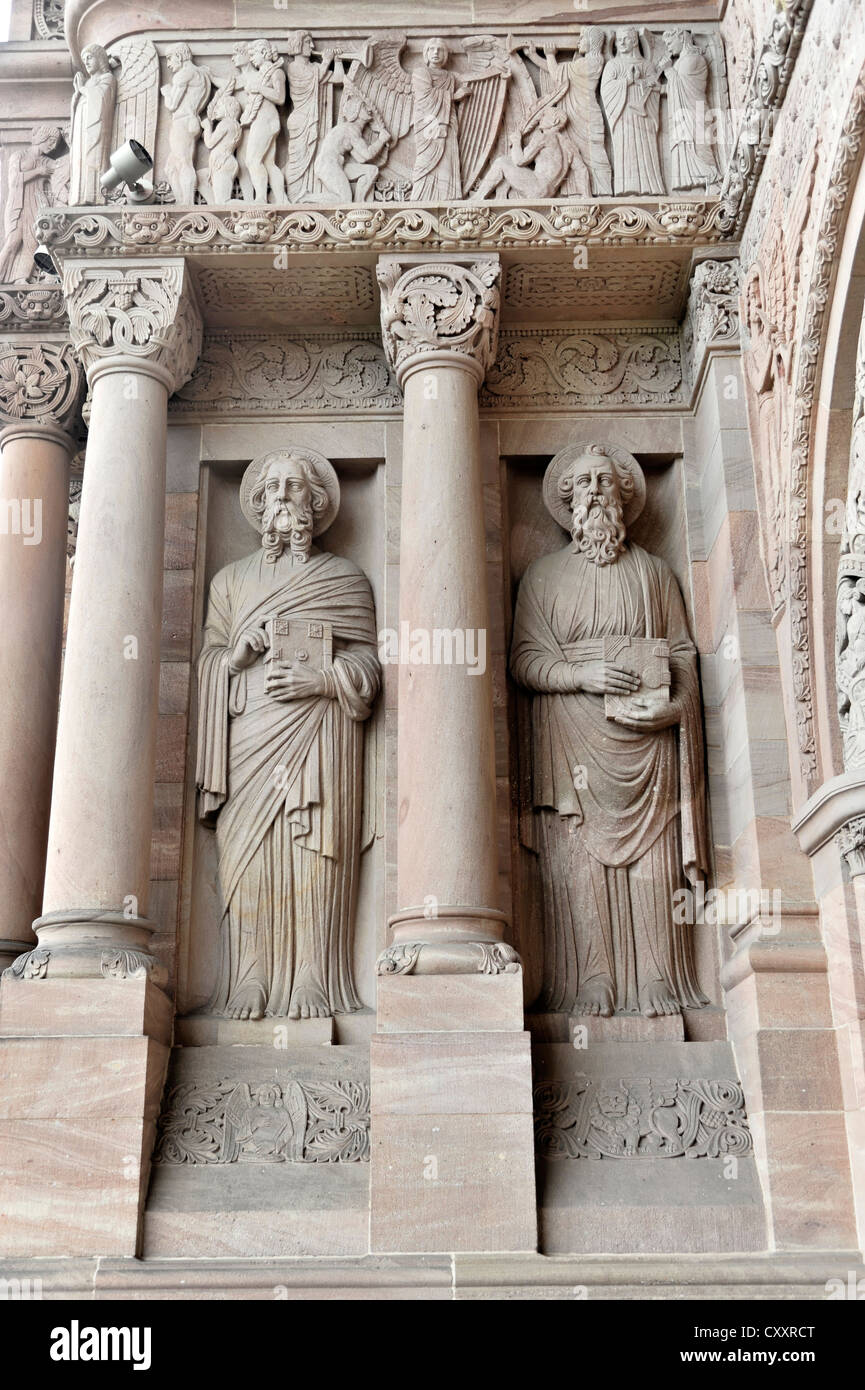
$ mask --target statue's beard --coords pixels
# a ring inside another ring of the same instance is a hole
[[[287,549],[294,559],[305,561],[309,554],[312,545],[314,517],[312,507],[300,507],[291,502],[276,500],[265,507],[262,520],[262,543],[267,561],[274,563]]]
[[[626,531],[621,504],[617,500],[607,501],[595,500],[589,504],[576,504],[573,509],[571,532],[575,550],[597,565],[605,565],[615,562],[625,547]]]

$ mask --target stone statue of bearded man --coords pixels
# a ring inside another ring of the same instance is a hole
[[[363,723],[370,714],[380,681],[373,600],[368,579],[351,561],[320,550],[312,541],[334,520],[339,504],[339,482],[328,460],[311,450],[287,448],[251,462],[241,485],[241,507],[263,538],[258,551],[221,569],[211,583],[203,647],[199,662],[199,733],[197,775],[200,818],[216,827],[224,915],[221,924],[221,963],[210,1010],[233,1019],[325,1017],[359,1008],[352,977],[351,939],[356,897],[362,799]]]
[[[635,458],[612,445],[592,444],[567,448],[552,460],[545,477],[544,498],[549,511],[572,536],[566,548],[531,563],[521,581],[515,616],[510,668],[516,680],[532,691],[533,797],[544,904],[546,1007],[586,1016],[630,1012],[656,1017],[707,1004],[697,984],[690,927],[674,920],[677,890],[706,876],[707,862],[702,734],[696,658],[678,585],[665,561],[627,540],[627,529],[643,506],[646,482]],[[655,689],[647,689],[653,663]]]

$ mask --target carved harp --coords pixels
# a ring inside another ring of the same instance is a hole
[[[471,82],[469,92],[458,105],[458,139],[460,156],[462,196],[466,197],[480,177],[493,149],[499,130],[506,97],[509,79],[507,75],[497,76]]]

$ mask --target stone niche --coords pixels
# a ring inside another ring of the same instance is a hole
[[[187,826],[188,918],[180,922],[181,968],[178,984],[178,1010],[181,1015],[200,1015],[212,991],[218,961],[218,925],[223,915],[214,832],[191,816]],[[338,517],[322,539],[322,548],[355,561],[370,579],[378,613],[384,603],[382,559],[384,492],[382,459],[351,457],[352,438],[350,430],[327,431],[339,437],[340,456],[329,455],[340,479],[341,503]],[[383,782],[377,754],[383,712],[379,702],[365,731],[365,782],[360,875],[353,947],[354,973],[364,1010],[375,1010],[374,963],[379,950],[383,911],[379,900],[383,849],[382,826]],[[206,461],[201,494],[202,532],[199,543],[200,568],[196,590],[196,626],[199,633],[204,621],[204,607],[210,580],[225,565],[255,550],[257,538],[239,508],[239,484],[249,459]],[[288,424],[277,432],[284,446],[303,443],[309,429]],[[251,456],[262,452],[259,431],[249,430]],[[190,739],[188,776],[194,781],[195,737]],[[350,1026],[351,1015],[339,1015],[345,1026]]]

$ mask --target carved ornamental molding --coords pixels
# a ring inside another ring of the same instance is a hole
[[[719,223],[723,231],[738,238],[747,220],[755,190],[773,135],[773,115],[783,103],[814,0],[789,0],[775,11],[754,63],[746,105],[722,186]]]
[[[431,354],[451,354],[461,363],[468,363],[481,382],[496,356],[501,270],[498,258],[460,263],[434,259],[409,263],[395,256],[380,259],[376,272],[381,290],[382,337],[387,358],[401,386],[406,372]]]
[[[157,371],[172,392],[190,378],[201,350],[202,326],[200,311],[189,287],[187,273],[181,260],[158,265],[116,269],[73,263],[64,268],[64,287],[74,347],[85,363],[90,380],[101,365],[121,357],[133,366]]]
[[[13,341],[0,342],[0,422],[4,427],[24,422],[35,425],[49,425],[69,433],[75,432],[79,422],[79,413],[86,385],[84,372],[70,343],[24,343]]]
[[[535,1135],[538,1154],[547,1159],[600,1158],[719,1158],[751,1154],[752,1146],[741,1085],[736,1080],[635,1077],[603,1081],[577,1074],[570,1083],[550,1082],[535,1087]]]
[[[237,414],[276,415],[283,411],[400,412],[403,398],[386,359],[379,334],[371,332],[308,334],[299,337],[228,330],[207,334],[194,374],[172,399],[172,416]],[[661,407],[688,402],[679,329],[663,328],[571,331],[557,328],[544,332],[519,328],[500,330],[497,355],[480,390],[480,407],[489,411],[611,408],[640,406]]]
[[[165,207],[104,209],[95,212],[49,209],[36,219],[36,234],[60,260],[92,253],[101,257],[204,253],[285,248],[286,255],[366,248],[386,253],[472,251],[487,253],[514,247],[574,248],[582,244],[618,246],[710,244],[724,241],[719,202],[690,200],[639,204],[586,203],[485,205],[469,204],[417,207],[355,205],[326,211],[310,208],[255,207],[219,212],[200,207],[188,212]]]
[[[35,328],[65,329],[69,325],[62,290],[57,284],[29,284],[24,286],[7,286],[0,290],[0,325],[7,330],[25,330]]]

